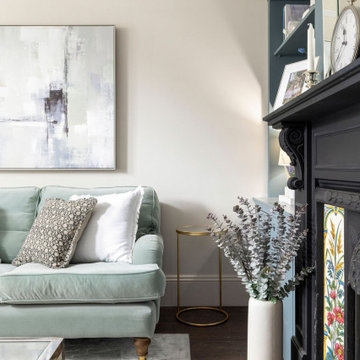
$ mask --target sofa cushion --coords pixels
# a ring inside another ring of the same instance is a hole
[[[36,213],[36,209],[39,198],[40,189],[35,187],[21,187],[19,188],[0,188],[0,257],[2,261],[7,263],[12,261],[18,253],[33,223]]]
[[[23,265],[0,275],[0,302],[11,304],[39,304],[66,303],[106,303],[139,302],[157,299],[164,294],[165,286],[165,276],[161,269],[156,264],[134,265],[125,262],[111,263],[99,262],[88,264],[74,264],[62,269],[51,269],[41,264],[32,263]]]
[[[104,261],[111,262],[125,261],[131,263],[138,225],[138,219],[144,191],[140,186],[136,190],[118,194],[110,194],[98,196],[94,196],[97,202],[90,220],[80,239],[72,260],[73,263],[83,263]],[[91,195],[73,195],[69,200],[76,200],[82,197],[88,197]]]
[[[2,274],[13,270],[17,268],[14,265],[5,263],[0,263],[0,275]]]
[[[68,266],[76,248],[77,243],[89,220],[93,210],[97,202],[96,198],[84,198],[73,201],[67,201],[60,199],[47,199],[39,214],[35,220],[31,229],[27,237],[18,254],[11,264],[16,265],[20,265],[33,262],[40,263],[52,268],[62,268]]]
[[[144,186],[144,193],[143,200],[141,205],[136,238],[138,238],[143,235],[151,233],[160,233],[160,207],[157,195],[154,189],[150,187]],[[40,200],[38,211],[43,206],[44,202],[47,198],[58,198],[66,200],[69,200],[72,195],[86,195],[97,196],[107,194],[122,193],[135,190],[137,186],[122,186],[116,187],[94,188],[78,188],[72,187],[50,186],[46,186],[41,189]]]

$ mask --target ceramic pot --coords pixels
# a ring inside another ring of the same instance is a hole
[[[283,310],[281,301],[276,302],[275,304],[269,301],[263,301],[252,298],[249,299],[248,314],[248,327],[247,356],[247,360],[282,360],[283,344]]]

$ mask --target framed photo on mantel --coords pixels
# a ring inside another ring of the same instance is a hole
[[[21,170],[27,169],[100,170],[115,170],[115,27],[111,25],[75,26],[0,26],[0,105],[0,169]]]
[[[285,66],[276,98],[274,103],[273,110],[275,110],[288,102],[296,97],[302,93],[306,90],[304,73],[307,69],[307,60],[303,60],[298,62],[292,63]],[[318,56],[315,60],[315,68],[317,67],[319,59]]]

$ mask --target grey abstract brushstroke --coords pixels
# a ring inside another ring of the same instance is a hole
[[[65,37],[64,56],[64,81],[63,88],[65,93],[67,94],[68,85],[69,63],[70,58],[69,43],[69,39],[73,30],[73,26],[69,26],[67,29]],[[68,120],[68,112],[67,105],[68,107],[67,95],[64,99],[63,105],[63,109],[65,116],[65,126],[64,130],[66,134],[67,136],[69,131]]]
[[[61,127],[65,133],[68,133],[67,124],[67,105],[66,107],[67,99],[67,95],[62,88],[56,89],[57,86],[54,84],[50,84],[49,97],[45,98],[44,100],[46,119],[48,126],[48,138],[56,133],[56,127]]]

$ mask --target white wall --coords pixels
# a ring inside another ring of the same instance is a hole
[[[219,214],[230,213],[237,196],[264,196],[266,192],[266,126],[261,122],[266,106],[267,50],[267,2],[262,0],[1,0],[0,25],[11,25],[115,24],[117,29],[117,146],[118,170],[114,172],[39,172],[0,172],[0,186],[44,185],[51,184],[92,187],[134,184],[152,185],[156,190],[162,203],[162,229],[166,246],[164,267],[169,279],[168,291],[163,304],[175,305],[176,243],[175,227],[183,224],[202,223],[210,210]],[[216,249],[209,239],[182,239],[182,270],[187,275],[183,300],[187,303],[215,303],[217,293],[216,272]],[[228,263],[224,265],[225,281],[225,304],[246,305],[246,296]]]

